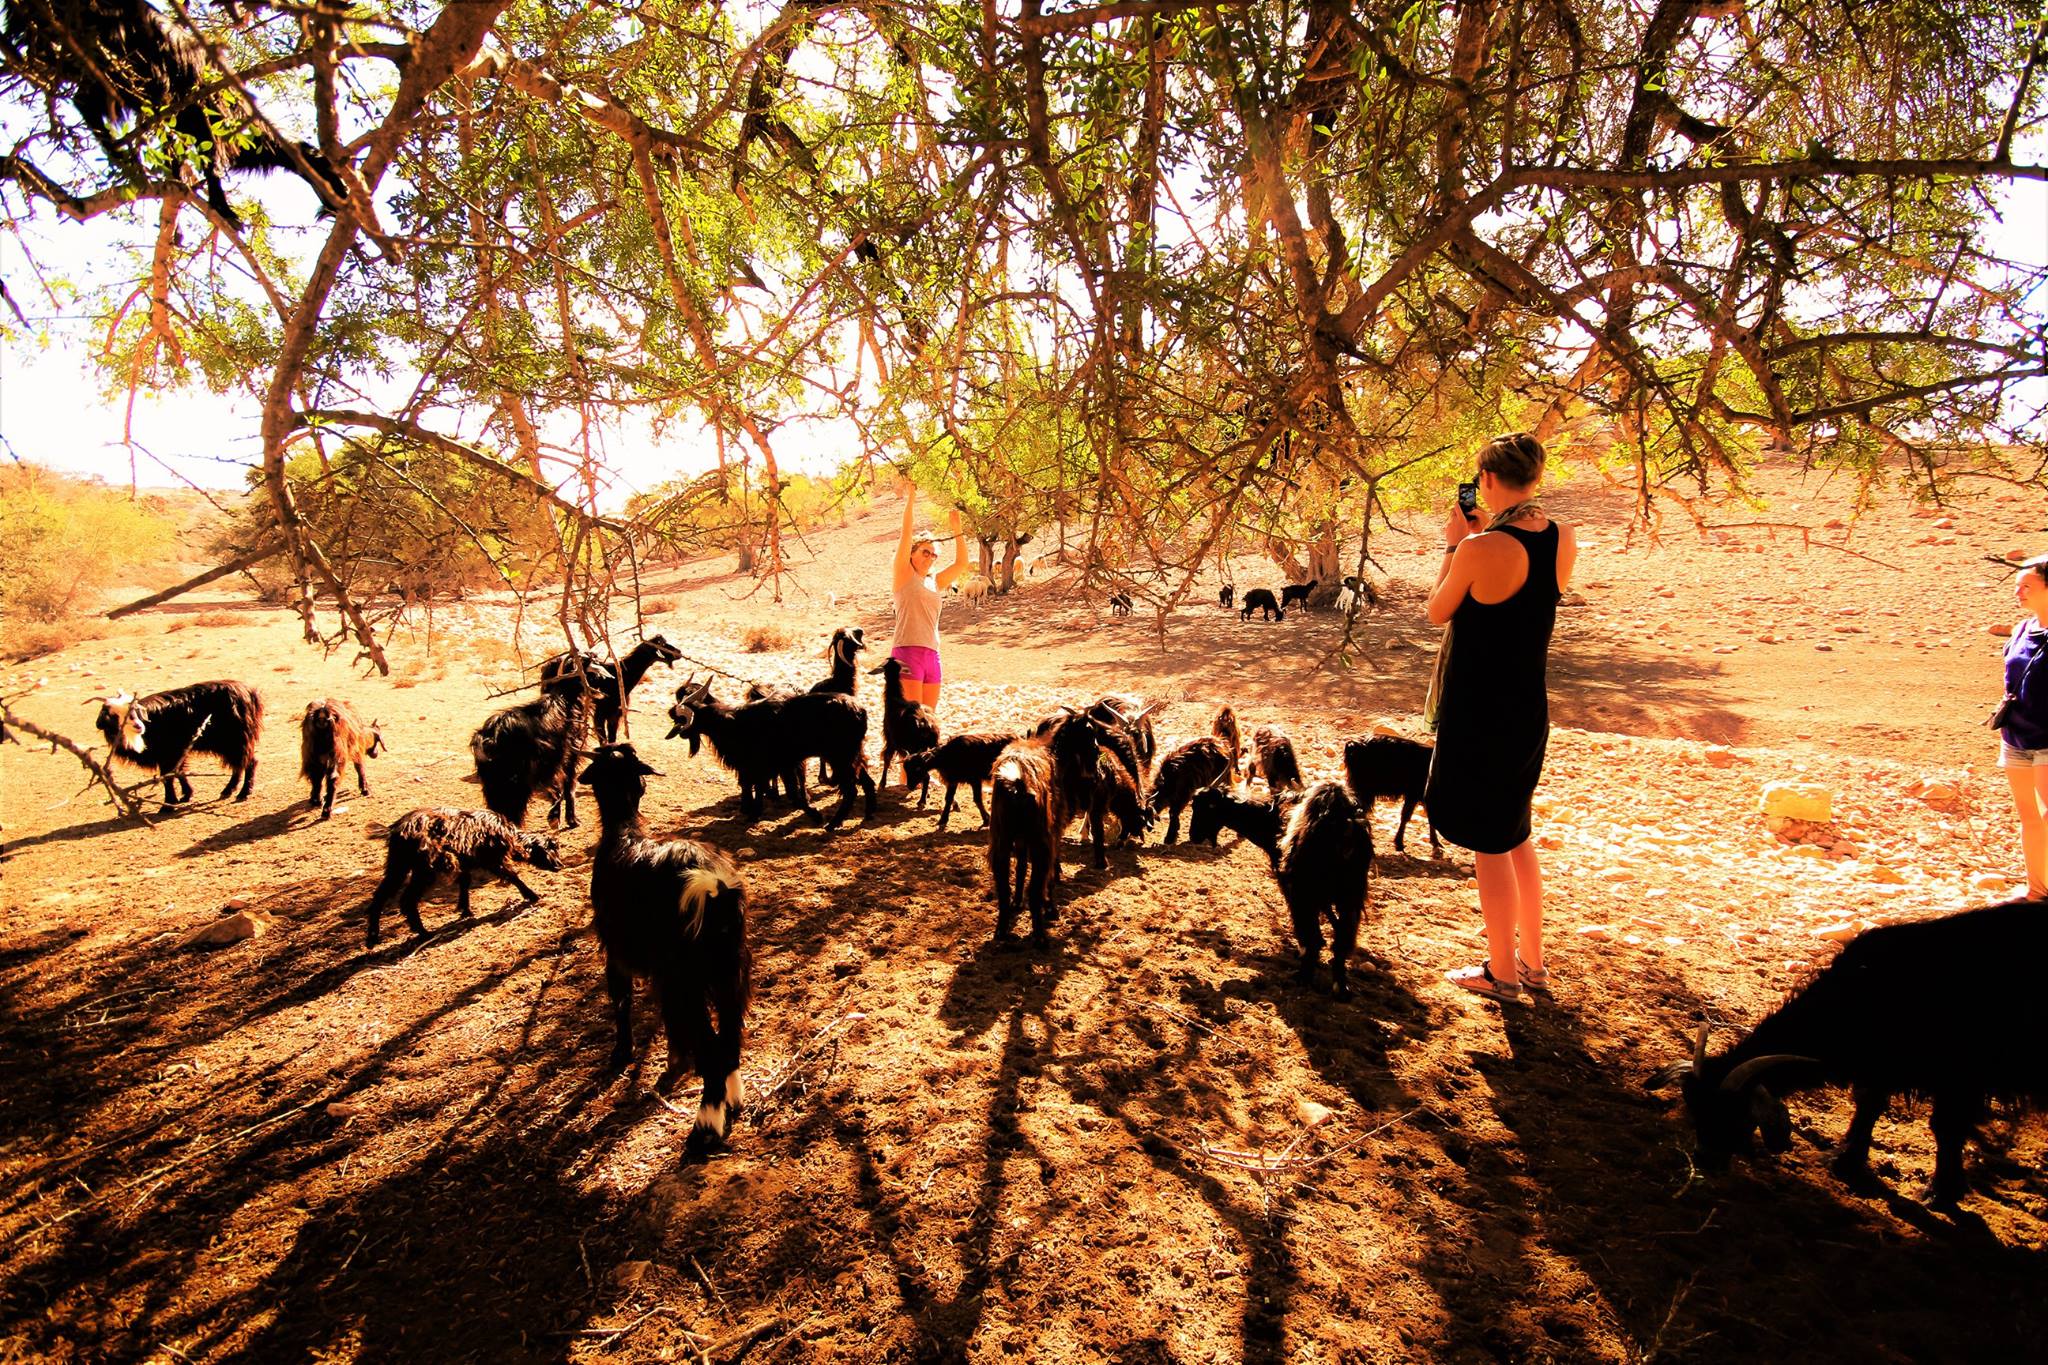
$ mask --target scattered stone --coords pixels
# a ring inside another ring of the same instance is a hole
[[[1765,784],[1762,790],[1761,807],[1764,816],[1823,824],[1831,819],[1831,791],[1820,784],[1808,782],[1774,781]]]
[[[1600,924],[1579,925],[1574,932],[1580,937],[1596,941],[1609,939],[1612,933],[1611,926]]]
[[[243,910],[218,920],[193,932],[180,941],[179,947],[184,948],[230,944],[260,935],[268,930],[268,921],[249,911]]]
[[[1880,884],[1893,885],[1905,885],[1907,880],[1898,870],[1882,863],[1872,865],[1869,871],[1869,879]]]
[[[1719,768],[1727,768],[1733,766],[1736,761],[1736,756],[1733,750],[1725,746],[1717,745],[1707,745],[1702,754],[1708,767]]]
[[[1995,637],[2004,638],[2010,635],[2012,629],[2008,624],[2000,623],[1992,623],[1986,627],[1987,634]]]
[[[1985,873],[1974,877],[1971,882],[1973,889],[2003,893],[2011,886],[2010,879],[2001,874]]]
[[[362,1105],[354,1101],[337,1101],[326,1106],[325,1112],[328,1117],[344,1122],[362,1113]]]
[[[1815,650],[1821,652],[1833,652],[1833,647],[1830,643],[1822,642],[1814,645]]]
[[[1813,930],[1813,936],[1835,942],[1845,942],[1857,936],[1862,930],[1860,925],[1854,921],[1843,921],[1822,926]]]
[[[1945,780],[1928,778],[1915,781],[1906,788],[1906,795],[1916,798],[1934,809],[1950,812],[1958,810],[1962,803],[1962,794],[1957,785]]]
[[[630,1289],[640,1284],[652,1269],[652,1262],[645,1260],[628,1260],[614,1267],[608,1278],[614,1286],[623,1289]]]
[[[250,902],[240,897],[233,897],[223,902],[221,908],[223,912],[231,912],[243,910],[250,908]]]
[[[1723,655],[1732,654],[1738,651],[1740,647],[1736,645],[1719,645],[1712,648],[1712,653],[1719,655]]]
[[[1322,1104],[1305,1098],[1297,1101],[1297,1116],[1304,1125],[1311,1128],[1321,1125],[1331,1117],[1334,1111]]]

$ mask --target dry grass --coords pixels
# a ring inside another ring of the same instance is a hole
[[[25,662],[52,654],[78,641],[103,639],[111,633],[111,623],[87,618],[51,623],[19,621],[0,626],[0,657],[10,662]]]
[[[646,601],[642,606],[643,615],[649,616],[670,614],[677,609],[678,603],[674,597],[663,597]]]
[[[740,637],[743,650],[749,653],[764,653],[789,649],[795,641],[789,632],[779,627],[768,625],[756,625],[747,628]]]

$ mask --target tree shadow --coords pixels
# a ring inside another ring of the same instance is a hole
[[[283,834],[302,824],[320,825],[317,810],[302,801],[257,815],[209,834],[177,853],[179,859],[197,859]]]

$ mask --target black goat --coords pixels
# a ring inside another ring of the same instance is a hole
[[[857,687],[855,655],[865,647],[863,628],[836,628],[831,639],[828,652],[832,662],[830,676],[812,685],[809,691],[816,693],[834,693],[855,696]]]
[[[193,788],[183,769],[193,752],[219,757],[230,771],[220,799],[248,800],[257,764],[256,750],[262,733],[263,703],[255,689],[235,681],[213,681],[179,687],[137,699],[123,693],[102,702],[95,726],[110,745],[112,758],[157,774],[163,783],[165,806],[193,800]]]
[[[886,787],[888,772],[894,757],[923,751],[935,747],[940,739],[937,723],[922,703],[908,700],[902,689],[902,664],[892,656],[870,671],[882,674],[884,681],[881,770],[877,785]]]
[[[1186,741],[1176,746],[1162,758],[1152,785],[1150,808],[1155,817],[1163,810],[1169,815],[1164,844],[1171,845],[1177,841],[1181,814],[1198,792],[1214,787],[1228,778],[1230,771],[1228,755],[1217,739],[1205,737]]]
[[[544,662],[539,673],[543,689],[560,685],[581,666],[596,692],[592,721],[596,735],[606,743],[616,742],[624,715],[630,707],[630,694],[655,664],[672,665],[682,657],[681,651],[659,634],[644,639],[613,665],[586,650],[560,654]]]
[[[1133,599],[1127,591],[1121,590],[1115,590],[1110,593],[1107,600],[1111,611],[1114,616],[1128,616],[1132,614],[1134,606]]]
[[[379,943],[382,912],[395,894],[402,913],[415,935],[426,934],[418,912],[420,901],[438,876],[451,872],[457,875],[459,916],[469,917],[471,881],[478,871],[509,881],[530,905],[539,895],[519,877],[513,865],[522,863],[552,871],[561,867],[557,842],[554,835],[527,833],[494,812],[429,807],[416,809],[401,817],[387,832],[385,872],[369,903],[365,945],[373,948]]]
[[[1052,887],[1058,882],[1060,845],[1066,825],[1083,810],[1089,810],[1098,867],[1107,865],[1102,850],[1102,807],[1095,798],[1101,765],[1102,726],[1090,716],[1072,711],[1048,733],[1015,740],[1001,752],[992,771],[990,805],[990,862],[998,907],[995,937],[999,943],[1008,940],[1018,912],[1028,907],[1032,922],[1031,942],[1044,947],[1053,907]]]
[[[1288,585],[1283,588],[1280,594],[1280,605],[1283,610],[1291,604],[1298,604],[1303,611],[1309,610],[1311,593],[1316,590],[1319,585],[1315,579],[1306,582]]]
[[[1367,897],[1372,845],[1370,826],[1361,810],[1339,782],[1319,782],[1294,809],[1280,842],[1276,873],[1304,959],[1296,974],[1304,984],[1313,985],[1323,944],[1322,915],[1331,915],[1334,931],[1331,943],[1332,991],[1337,998],[1348,998],[1347,962],[1355,945]]]
[[[632,1060],[632,990],[635,976],[651,978],[658,993],[668,1041],[668,1063],[656,1089],[665,1094],[681,1078],[686,1049],[703,1081],[700,1106],[686,1149],[694,1153],[724,1142],[743,1101],[740,1071],[745,1015],[752,994],[752,955],[747,939],[747,893],[731,857],[717,846],[688,840],[660,841],[647,838],[639,812],[647,775],[659,775],[626,744],[597,749],[578,781],[591,787],[599,809],[601,835],[593,857],[590,895],[597,934],[604,950],[606,988],[616,1016],[616,1040],[608,1065],[617,1072]]]
[[[238,228],[241,222],[228,202],[220,177],[235,170],[286,170],[301,177],[321,200],[323,213],[337,211],[349,195],[337,168],[313,145],[285,142],[257,111],[236,107],[207,67],[205,48],[197,37],[142,0],[9,0],[3,32],[11,66],[49,94],[66,96],[111,159],[148,163],[160,156],[192,167],[203,181],[209,206],[227,223]],[[149,122],[147,155],[120,151],[123,140],[113,125],[131,117]]]
[[[1250,747],[1252,752],[1247,776],[1263,777],[1270,792],[1277,793],[1285,790],[1302,791],[1303,779],[1293,745],[1287,735],[1276,727],[1259,725],[1253,732]]]
[[[1218,598],[1219,606],[1228,609],[1233,609],[1235,605],[1236,592],[1234,585],[1226,584],[1219,589]]]
[[[1869,929],[1852,940],[1735,1047],[1713,1059],[1706,1055],[1707,1025],[1698,1030],[1692,1059],[1666,1067],[1645,1083],[1653,1091],[1678,1080],[1696,1132],[1698,1164],[1717,1171],[1760,1130],[1767,1149],[1783,1152],[1790,1144],[1790,1119],[1778,1094],[1823,1085],[1849,1085],[1855,1100],[1854,1117],[1831,1169],[1845,1181],[1869,1183],[1868,1150],[1874,1126],[1896,1094],[1931,1098],[1930,1126],[1938,1149],[1930,1195],[1939,1204],[1952,1204],[1969,1191],[1961,1154],[1990,1102],[2048,1107],[2048,1061],[2036,1043],[2048,1033],[2048,995],[1987,980],[2000,963],[2036,963],[2048,949],[2048,902],[2020,901]]]
[[[597,696],[591,681],[594,672],[568,672],[547,685],[539,698],[493,713],[473,735],[469,744],[487,807],[522,827],[530,801],[538,794],[551,798],[547,819],[552,824],[560,814],[569,828],[578,826],[573,779],[576,757],[588,741]]]
[[[1255,611],[1260,612],[1262,620],[1285,620],[1285,612],[1270,589],[1256,588],[1246,592],[1239,612],[1241,620],[1249,620]]]
[[[1189,842],[1216,845],[1221,830],[1230,829],[1265,852],[1277,869],[1280,840],[1285,819],[1292,806],[1272,798],[1238,797],[1218,787],[1196,792],[1192,800],[1189,829]]]
[[[732,706],[713,698],[709,684],[691,681],[678,688],[676,704],[670,708],[671,738],[686,738],[694,757],[701,742],[708,741],[717,760],[734,774],[739,783],[742,815],[749,820],[760,817],[763,799],[778,780],[793,804],[832,831],[846,818],[858,786],[865,794],[867,815],[874,815],[877,790],[862,753],[868,724],[866,710],[851,698],[833,693],[808,693]],[[809,758],[820,758],[821,769],[833,773],[843,800],[828,820],[809,804],[804,771]]]
[[[1405,828],[1417,805],[1422,801],[1433,756],[1433,747],[1397,736],[1375,735],[1367,738],[1346,740],[1344,751],[1345,781],[1354,799],[1364,808],[1369,819],[1376,798],[1398,798],[1403,804],[1393,848],[1404,853]],[[1433,857],[1442,858],[1442,849],[1431,820],[1429,830]]]
[[[920,789],[919,809],[925,806],[931,776],[938,775],[946,784],[945,798],[938,825],[943,831],[954,808],[957,786],[968,785],[985,828],[989,823],[989,814],[982,795],[982,784],[987,781],[999,754],[1016,737],[1009,734],[972,733],[953,735],[934,748],[904,756],[903,769],[906,784]]]
[[[330,697],[309,703],[301,719],[302,777],[311,784],[310,803],[320,807],[323,821],[331,817],[339,777],[345,768],[353,766],[361,795],[369,795],[365,761],[382,753],[385,747],[377,721],[363,726],[347,703]]]
[[[1142,791],[1139,778],[1121,757],[1106,745],[1098,752],[1097,779],[1090,807],[1091,818],[1096,824],[1113,817],[1119,828],[1118,844],[1142,843],[1154,820]],[[1097,867],[1106,866],[1106,860],[1098,854]]]

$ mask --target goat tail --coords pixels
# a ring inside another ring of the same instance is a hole
[[[699,945],[724,1028],[735,1028],[737,1016],[744,1013],[752,994],[752,957],[746,934],[746,891],[736,872],[730,866],[694,868],[683,875],[678,902],[683,936]],[[729,1009],[735,1013],[734,1021],[723,1018]]]

